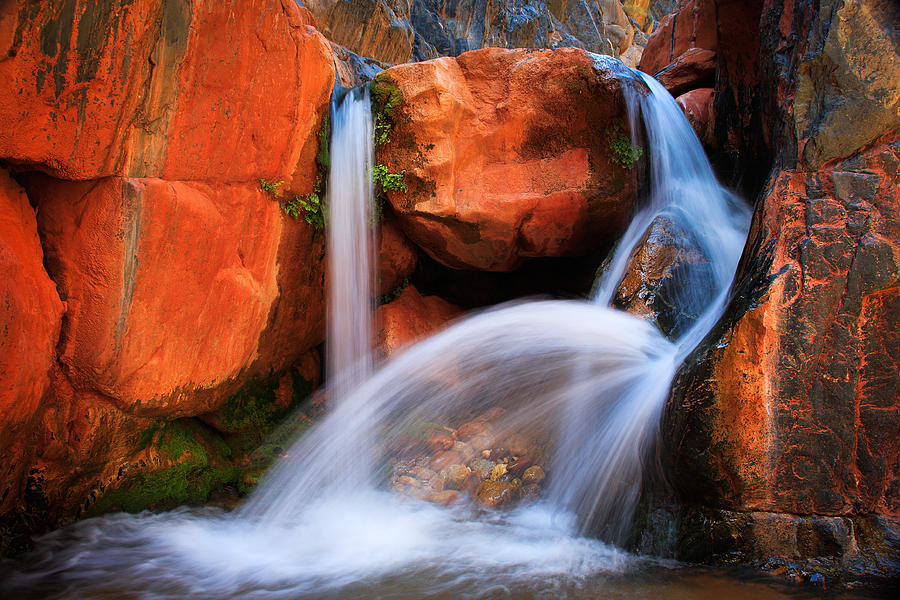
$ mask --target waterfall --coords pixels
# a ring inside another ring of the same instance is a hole
[[[330,147],[331,168],[329,172],[327,202],[328,211],[327,226],[328,255],[327,379],[330,395],[337,399],[346,398],[354,388],[372,374],[371,346],[373,337],[372,308],[374,270],[373,213],[373,189],[371,171],[374,163],[373,128],[368,88],[362,87],[337,95],[330,114],[333,131]]]
[[[369,212],[371,155],[371,129],[366,92],[353,92],[334,110],[329,191],[329,414],[290,448],[243,507],[229,514],[183,510],[157,515],[117,515],[85,521],[43,539],[31,573],[16,575],[18,584],[63,580],[71,597],[93,597],[126,589],[135,597],[300,598],[388,595],[395,597],[501,592],[559,597],[599,574],[621,572],[637,560],[605,542],[621,542],[631,525],[647,449],[656,438],[661,412],[676,368],[720,316],[748,228],[749,210],[718,185],[696,137],[673,99],[652,79],[637,72],[625,85],[635,143],[646,133],[650,181],[647,197],[613,256],[592,301],[538,301],[511,303],[475,314],[403,352],[373,374],[369,362],[371,281]],[[486,512],[464,503],[446,507],[399,496],[387,489],[399,458],[419,452],[425,431],[468,422],[484,427],[487,448],[522,442],[546,467],[549,479],[539,500],[511,510]],[[695,319],[669,341],[652,325],[608,306],[638,244],[653,221],[664,216],[677,224],[708,261],[681,274],[676,299]],[[110,573],[123,578],[110,588]]]

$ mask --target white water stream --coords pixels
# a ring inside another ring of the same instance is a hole
[[[155,515],[117,515],[85,521],[43,538],[27,569],[12,576],[18,590],[55,584],[63,597],[181,598],[416,597],[444,594],[449,597],[565,596],[605,574],[631,569],[638,561],[607,542],[622,542],[630,529],[648,446],[656,439],[660,416],[675,369],[720,316],[748,227],[749,211],[717,184],[697,139],[673,99],[651,78],[639,75],[624,88],[647,133],[651,181],[649,199],[626,234],[600,284],[596,302],[560,301],[521,302],[482,312],[407,350],[369,376],[371,272],[368,226],[371,197],[371,147],[359,141],[372,139],[367,97],[351,95],[334,113],[329,225],[330,288],[328,359],[332,406],[328,415],[286,453],[247,502],[234,512],[181,510]],[[466,504],[445,508],[387,492],[385,468],[408,436],[426,423],[459,424],[500,408],[504,411],[489,423],[495,441],[524,437],[541,452],[549,479],[540,500],[511,510],[488,511]],[[651,325],[607,306],[645,229],[661,214],[682,226],[709,261],[693,275],[689,266],[683,276],[684,294],[677,295],[699,318],[671,343]]]

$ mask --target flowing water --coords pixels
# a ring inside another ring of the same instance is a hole
[[[372,374],[369,360],[371,277],[371,145],[371,124],[365,92],[351,92],[333,114],[332,175],[329,181],[329,414],[287,452],[248,500],[236,510],[182,509],[163,514],[117,515],[83,521],[44,537],[33,552],[9,574],[7,588],[22,597],[105,598],[594,597],[713,597],[728,585],[730,597],[780,597],[780,592],[758,583],[742,583],[629,554],[617,548],[630,529],[648,447],[655,441],[661,413],[675,369],[719,317],[746,233],[749,211],[717,184],[697,140],[673,99],[653,80],[638,74],[625,83],[633,114],[632,130],[647,132],[650,182],[648,197],[611,260],[593,301],[534,301],[505,305],[473,315],[404,352]],[[444,507],[391,491],[392,470],[422,451],[423,435],[466,423],[485,429],[464,445],[489,456],[500,446],[521,445],[549,473],[539,499],[507,510],[487,510],[466,502]],[[650,324],[607,306],[645,229],[661,215],[679,225],[707,260],[681,273],[679,300],[696,319],[670,342]]]

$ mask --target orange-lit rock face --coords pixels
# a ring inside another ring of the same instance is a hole
[[[377,329],[376,338],[376,346],[386,357],[421,338],[426,337],[440,330],[452,319],[460,314],[460,309],[437,296],[421,296],[413,286],[407,286],[398,298],[379,308],[376,314]]]
[[[40,178],[35,180],[32,193],[40,205],[39,224],[48,251],[47,262],[68,303],[60,357],[77,388],[95,389],[115,399],[121,408],[141,414],[172,415],[196,414],[210,407],[191,405],[194,391],[226,382],[257,358],[257,344],[278,294],[277,257],[284,221],[279,208],[256,185],[218,186],[172,182],[155,179],[105,179],[98,182],[72,183]]]
[[[193,5],[158,1],[33,3],[22,0],[4,3],[0,15],[4,60],[0,62],[0,77],[11,92],[0,97],[0,155],[14,163],[32,165],[58,177],[81,180],[110,175],[188,180],[247,181],[262,177],[289,180],[296,173],[305,180],[293,182],[298,189],[311,186],[307,172],[316,148],[304,148],[317,127],[334,79],[330,50],[324,38],[307,25],[306,14],[289,1],[257,0],[241,3],[241,15],[236,17],[232,3],[213,2]],[[302,157],[310,162],[297,169]]]
[[[379,232],[377,286],[379,295],[387,294],[396,288],[402,281],[413,273],[417,260],[417,251],[399,228],[394,218],[389,215],[384,215]]]
[[[29,197],[0,173],[0,286],[4,299],[0,314],[0,464],[13,466],[0,473],[0,552],[11,537],[61,522],[131,476],[171,467],[143,447],[139,433],[174,418],[211,412],[248,380],[300,366],[324,334],[324,237],[305,223],[285,216],[271,197],[260,190],[258,178],[282,182],[281,191],[309,192],[315,177],[316,138],[335,78],[329,43],[310,26],[311,17],[292,0],[186,3],[155,0],[36,2],[0,2],[0,80],[0,160],[19,171],[42,171],[53,177],[23,173]],[[7,523],[25,524],[11,532]]]
[[[47,275],[42,264],[43,253],[38,236],[34,212],[22,188],[11,179],[5,170],[0,170],[0,282],[0,448],[12,443],[13,433],[30,420],[49,384],[49,370],[55,359],[55,348],[59,333],[61,316],[64,308],[54,284]]]
[[[484,49],[449,58],[394,67],[386,72],[386,79],[402,91],[404,103],[390,135],[392,141],[379,149],[380,158],[393,172],[404,171],[409,192],[389,192],[389,199],[407,236],[437,260],[451,267],[498,271],[513,270],[524,257],[577,255],[611,242],[626,226],[633,202],[632,174],[611,160],[606,127],[628,128],[620,86],[621,73],[598,67],[587,53],[574,49],[543,51]]]
[[[900,219],[898,214],[900,146],[895,135],[860,155],[816,172],[775,171],[758,208],[738,284],[739,301],[731,306],[730,325],[693,366],[684,368],[675,387],[678,392],[670,410],[671,442],[678,455],[680,476],[694,485],[687,495],[726,508],[829,514],[897,513],[900,509],[900,393]]]

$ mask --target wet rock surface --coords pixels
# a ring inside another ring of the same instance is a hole
[[[687,232],[670,219],[659,217],[650,224],[646,233],[633,252],[624,276],[613,298],[614,305],[657,325],[662,333],[671,339],[676,339],[694,324],[700,315],[687,313],[678,307],[704,305],[698,302],[685,302],[684,295],[701,294],[712,286],[713,273],[708,272],[705,285],[701,267],[709,263],[702,251]],[[688,285],[681,271],[690,267],[694,281]]]

